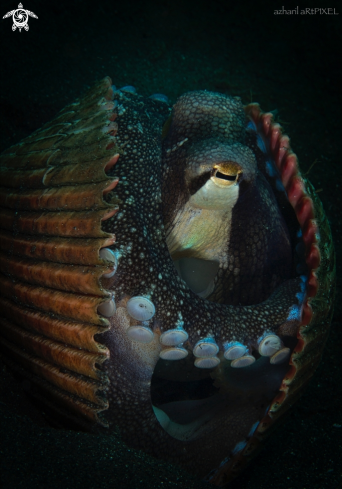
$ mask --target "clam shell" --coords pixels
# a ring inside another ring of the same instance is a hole
[[[24,371],[31,381],[44,390],[51,402],[106,426],[101,414],[108,406],[103,394],[108,384],[107,376],[98,368],[109,356],[109,350],[93,338],[108,330],[109,322],[96,311],[111,295],[102,283],[102,277],[112,269],[100,258],[99,249],[111,246],[116,237],[101,230],[101,222],[117,213],[115,198],[108,202],[102,196],[115,188],[117,180],[108,177],[104,171],[117,162],[117,150],[113,139],[116,129],[114,120],[111,81],[108,77],[94,86],[84,98],[62,110],[57,117],[32,135],[5,151],[0,157],[0,223],[0,306],[3,314],[0,320],[0,344],[4,360],[17,370]]]

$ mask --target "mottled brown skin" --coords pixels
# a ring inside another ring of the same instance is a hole
[[[1,258],[0,288],[1,292],[0,346],[3,359],[32,382],[32,395],[39,395],[48,405],[95,431],[120,431],[124,441],[151,454],[177,464],[219,486],[224,486],[248,461],[271,425],[291,406],[318,363],[327,334],[334,287],[334,254],[328,225],[318,198],[308,183],[302,193],[290,189],[298,184],[296,162],[286,148],[285,163],[294,162],[294,176],[284,170],[287,194],[277,188],[274,178],[266,172],[267,159],[257,143],[256,132],[247,128],[247,121],[252,118],[269,146],[274,127],[255,105],[243,112],[239,99],[208,92],[187,93],[174,105],[171,120],[169,104],[112,88],[108,77],[94,86],[84,98],[65,108],[51,123],[0,155],[1,171],[9,182],[0,194]],[[232,211],[229,246],[222,247],[220,256],[231,258],[227,268],[220,267],[210,301],[197,296],[178,275],[167,245],[167,234],[172,227],[175,213],[200,192],[212,176],[203,173],[192,179],[201,158],[208,171],[216,162],[221,173],[228,168],[235,170],[239,193]],[[133,340],[126,334],[129,327],[142,324],[127,313],[127,301],[134,296],[148,297],[156,307],[155,315],[144,326],[153,331],[153,340],[146,345]],[[190,354],[182,361],[160,361],[161,333],[181,326],[190,335],[184,346]],[[270,331],[279,334],[292,353],[291,361],[271,366],[268,358],[255,354],[260,336]],[[192,350],[197,341],[210,336],[217,341],[221,363],[213,370],[195,368]],[[249,368],[235,369],[223,358],[224,344],[233,340],[243,342],[258,359]],[[171,436],[159,423],[152,406],[164,411],[175,424],[183,425],[182,437]],[[116,252],[117,264],[112,278],[103,277],[114,264],[100,258],[100,250],[105,247]],[[114,297],[117,311],[106,319],[97,309]],[[293,253],[299,227],[305,239],[305,256]],[[297,194],[312,203],[307,219],[300,202],[291,204]],[[173,393],[175,382],[189,382],[186,397]],[[304,282],[293,270],[305,260],[308,280]],[[276,137],[277,144],[270,152],[276,161],[285,143]],[[314,217],[320,232],[320,241],[312,231]],[[194,384],[202,393],[192,397]],[[302,316],[298,312],[305,297]]]
[[[224,303],[235,305],[241,304],[246,305],[257,304],[267,299],[274,290],[285,280],[292,278],[294,274],[293,258],[292,248],[287,227],[278,209],[278,205],[270,188],[262,174],[258,174],[254,187],[243,190],[243,181],[241,185],[241,196],[233,211],[232,225],[233,233],[228,249],[228,255],[234,258],[227,271],[223,271],[219,279],[219,285],[212,295],[211,300],[224,296]],[[253,209],[252,215],[248,209]]]
[[[209,179],[215,165],[233,161],[238,164],[241,170],[238,181],[239,191],[238,199],[233,208],[230,225],[231,235],[228,228],[225,232],[227,237],[222,250],[223,255],[228,258],[228,265],[222,259],[215,283],[215,289],[208,300],[233,305],[248,305],[260,303],[268,298],[279,284],[295,276],[292,252],[293,247],[287,226],[282,216],[272,189],[261,170],[265,165],[265,156],[257,147],[250,134],[244,129],[246,125],[245,114],[241,102],[237,99],[232,99],[208,92],[194,92],[182,96],[174,107],[167,134],[163,142],[163,161],[165,172],[163,187],[163,198],[167,240],[178,224],[176,218],[180,209],[185,206],[191,195],[195,194]],[[188,250],[186,257],[199,256],[194,251]],[[188,177],[188,168],[193,167],[191,173],[197,176]],[[176,144],[185,141],[179,148]],[[196,166],[202,168],[196,172]],[[179,253],[174,259],[181,257]]]

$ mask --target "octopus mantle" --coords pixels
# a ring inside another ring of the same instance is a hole
[[[334,252],[327,220],[312,185],[300,175],[296,156],[270,113],[262,113],[257,103],[243,107],[238,98],[204,91],[185,93],[171,110],[165,96],[142,97],[131,86],[116,90],[109,78],[103,79],[81,99],[63,109],[55,119],[1,155],[0,222],[0,342],[2,359],[32,383],[31,394],[82,426],[107,433],[118,427],[124,440],[132,446],[182,466],[218,486],[223,486],[244,467],[271,428],[293,403],[319,363],[329,327],[334,290]]]

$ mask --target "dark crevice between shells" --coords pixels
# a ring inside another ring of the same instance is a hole
[[[231,414],[233,421],[235,409],[246,409],[250,403],[262,403],[266,409],[278,391],[280,384],[288,369],[287,363],[276,365],[270,365],[269,358],[253,353],[257,360],[253,365],[243,369],[234,369],[230,367],[230,362],[224,359],[222,354],[220,366],[212,369],[204,370],[194,367],[194,355],[190,352],[186,359],[178,361],[167,361],[160,359],[155,368],[151,382],[151,400],[156,417],[163,428],[171,436],[182,441],[190,441],[205,433],[209,434],[215,425],[215,419],[224,416],[227,420]],[[283,341],[285,346],[290,348],[292,352],[297,342],[295,338],[285,337]]]

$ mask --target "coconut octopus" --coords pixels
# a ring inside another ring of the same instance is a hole
[[[4,362],[31,381],[31,394],[82,427],[107,433],[119,429],[125,443],[181,466],[217,486],[224,486],[245,466],[273,426],[293,404],[319,363],[330,324],[334,291],[334,253],[328,221],[312,185],[299,172],[297,158],[271,113],[263,113],[256,103],[243,106],[239,98],[206,91],[189,92],[180,97],[171,109],[165,95],[141,96],[130,86],[117,90],[108,77],[96,84],[84,97],[62,110],[54,120],[1,154],[0,282],[1,292],[0,346]]]

